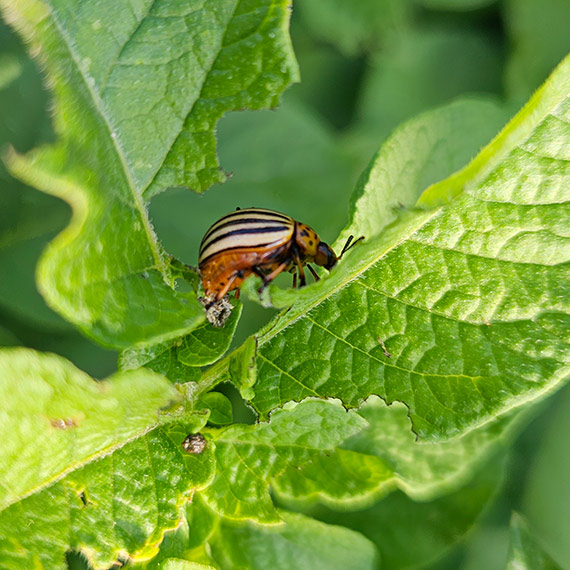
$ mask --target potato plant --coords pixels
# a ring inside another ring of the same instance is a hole
[[[567,390],[556,393],[567,381],[570,356],[570,71],[569,7],[552,1],[418,0],[351,3],[333,0],[142,0],[138,1],[0,0],[5,25],[0,30],[0,138],[4,151],[0,175],[0,435],[0,569],[232,569],[569,568],[568,519]],[[259,294],[260,278],[248,278],[226,324],[218,329],[206,321],[196,260],[201,235],[222,213],[253,205],[277,209],[313,226],[338,253],[349,235],[366,238],[318,281],[296,290],[283,278]]]

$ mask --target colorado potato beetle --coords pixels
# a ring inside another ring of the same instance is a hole
[[[221,302],[230,291],[236,290],[236,297],[239,297],[240,286],[249,275],[254,274],[263,279],[262,289],[283,271],[293,272],[293,287],[306,285],[304,266],[308,267],[316,280],[320,279],[309,263],[324,267],[330,271],[345,253],[363,237],[353,241],[353,236],[349,237],[339,257],[330,246],[321,240],[316,232],[306,224],[299,222],[284,214],[271,210],[259,208],[249,208],[236,210],[222,217],[208,229],[201,243],[199,253],[199,270],[205,294],[204,303],[208,310]]]

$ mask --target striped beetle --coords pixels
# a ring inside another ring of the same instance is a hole
[[[221,218],[208,229],[201,243],[199,253],[199,270],[205,294],[203,302],[207,310],[208,320],[218,326],[222,326],[232,307],[225,299],[228,292],[236,289],[236,298],[239,298],[240,286],[249,275],[254,274],[264,279],[260,291],[283,271],[293,272],[293,287],[306,285],[304,266],[308,267],[315,279],[320,279],[309,263],[313,263],[331,270],[346,252],[363,237],[353,242],[353,236],[349,237],[340,255],[336,255],[329,245],[322,241],[314,230],[305,224],[294,220],[285,214],[262,208],[237,209]]]

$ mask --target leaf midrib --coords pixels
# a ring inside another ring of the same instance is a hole
[[[349,275],[340,281],[336,286],[329,290],[324,295],[314,298],[308,305],[304,305],[292,316],[258,336],[258,349],[278,334],[311,311],[315,307],[345,287],[352,281],[356,279],[377,263],[383,257],[388,253],[406,241],[439,214],[445,206],[439,206],[432,211],[430,215],[422,218],[421,222],[417,225],[412,227],[409,232],[402,236],[392,244],[386,247],[383,251],[379,252],[364,266],[360,268],[356,272]]]

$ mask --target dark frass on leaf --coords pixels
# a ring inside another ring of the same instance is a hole
[[[182,443],[182,447],[187,453],[195,455],[199,455],[204,452],[207,446],[207,441],[203,435],[198,433],[196,434],[190,434],[186,437]]]
[[[206,318],[214,327],[223,327],[228,318],[230,317],[233,307],[227,298],[225,297],[219,300],[212,299],[211,297],[199,297],[199,301],[203,304],[206,310]]]
[[[353,241],[353,236],[349,237],[340,255],[336,255],[330,246],[321,240],[317,233],[307,225],[279,212],[260,208],[238,209],[215,222],[207,231],[201,243],[199,253],[199,269],[205,296],[201,301],[206,308],[206,317],[215,326],[223,326],[231,311],[231,305],[222,302],[230,291],[235,291],[235,297],[239,298],[240,288],[245,279],[251,275],[256,275],[263,280],[259,293],[282,272],[287,271],[293,274],[293,287],[306,285],[304,266],[308,268],[316,280],[320,279],[309,263],[324,267],[330,271],[350,248],[363,238]]]

